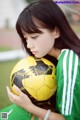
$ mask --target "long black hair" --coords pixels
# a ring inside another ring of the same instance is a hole
[[[58,5],[52,0],[37,0],[37,1],[32,3],[25,8],[21,13],[18,18],[16,25],[16,29],[18,33],[21,38],[23,44],[27,52],[31,55],[31,53],[29,49],[27,48],[27,44],[25,38],[24,39],[22,32],[22,28],[25,32],[30,33],[40,33],[41,31],[40,32],[39,28],[34,19],[36,19],[37,22],[41,27],[46,28],[52,30],[54,30],[56,26],[60,31],[60,37],[55,40],[55,43],[53,47],[55,48],[62,49],[72,49],[80,58],[80,41],[79,39],[70,26],[64,14]]]

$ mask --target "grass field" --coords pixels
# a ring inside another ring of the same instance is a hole
[[[6,90],[6,86],[9,86],[10,84],[10,74],[12,70],[12,69],[14,66],[19,60],[20,59],[15,59],[17,60],[8,61],[4,62],[0,62],[0,109],[1,109],[11,104],[11,103],[8,98]],[[8,48],[2,48],[4,47],[0,48],[0,51],[11,50]]]
[[[19,60],[13,60],[15,61],[1,62],[0,63],[0,109],[1,109],[11,104],[8,98],[6,90],[6,86],[8,85],[9,87],[10,81],[10,74],[13,67],[18,61]]]

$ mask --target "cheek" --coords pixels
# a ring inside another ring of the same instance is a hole
[[[49,47],[54,45],[54,38],[50,35],[52,34],[45,34],[47,35],[43,35],[43,36],[39,38],[40,39],[36,41],[38,42],[36,43],[39,47],[44,48],[45,46]]]
[[[53,40],[49,38],[50,39],[45,38],[44,40],[39,42],[37,48],[40,54],[44,55],[43,56],[49,53],[51,49],[52,49],[54,44],[54,40]]]
[[[48,53],[53,47],[53,42],[49,41],[49,42],[46,41],[42,49],[46,52]]]

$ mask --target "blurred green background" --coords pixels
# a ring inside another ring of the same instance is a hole
[[[6,89],[7,88],[5,87],[10,85],[10,75],[12,70],[14,66],[19,60],[20,59],[15,59],[17,60],[13,60],[4,62],[0,62],[0,109],[1,109],[11,104],[11,102],[9,100]],[[0,48],[0,52],[1,51],[9,50],[9,48]]]

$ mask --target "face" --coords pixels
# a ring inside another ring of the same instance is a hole
[[[37,33],[29,34],[25,32],[22,30],[24,37],[26,40],[27,44],[27,48],[29,48],[33,55],[38,58],[44,57],[45,55],[49,54],[49,53],[52,49],[54,45],[55,39],[55,31],[52,32],[46,29],[41,29],[39,30],[43,33]]]

